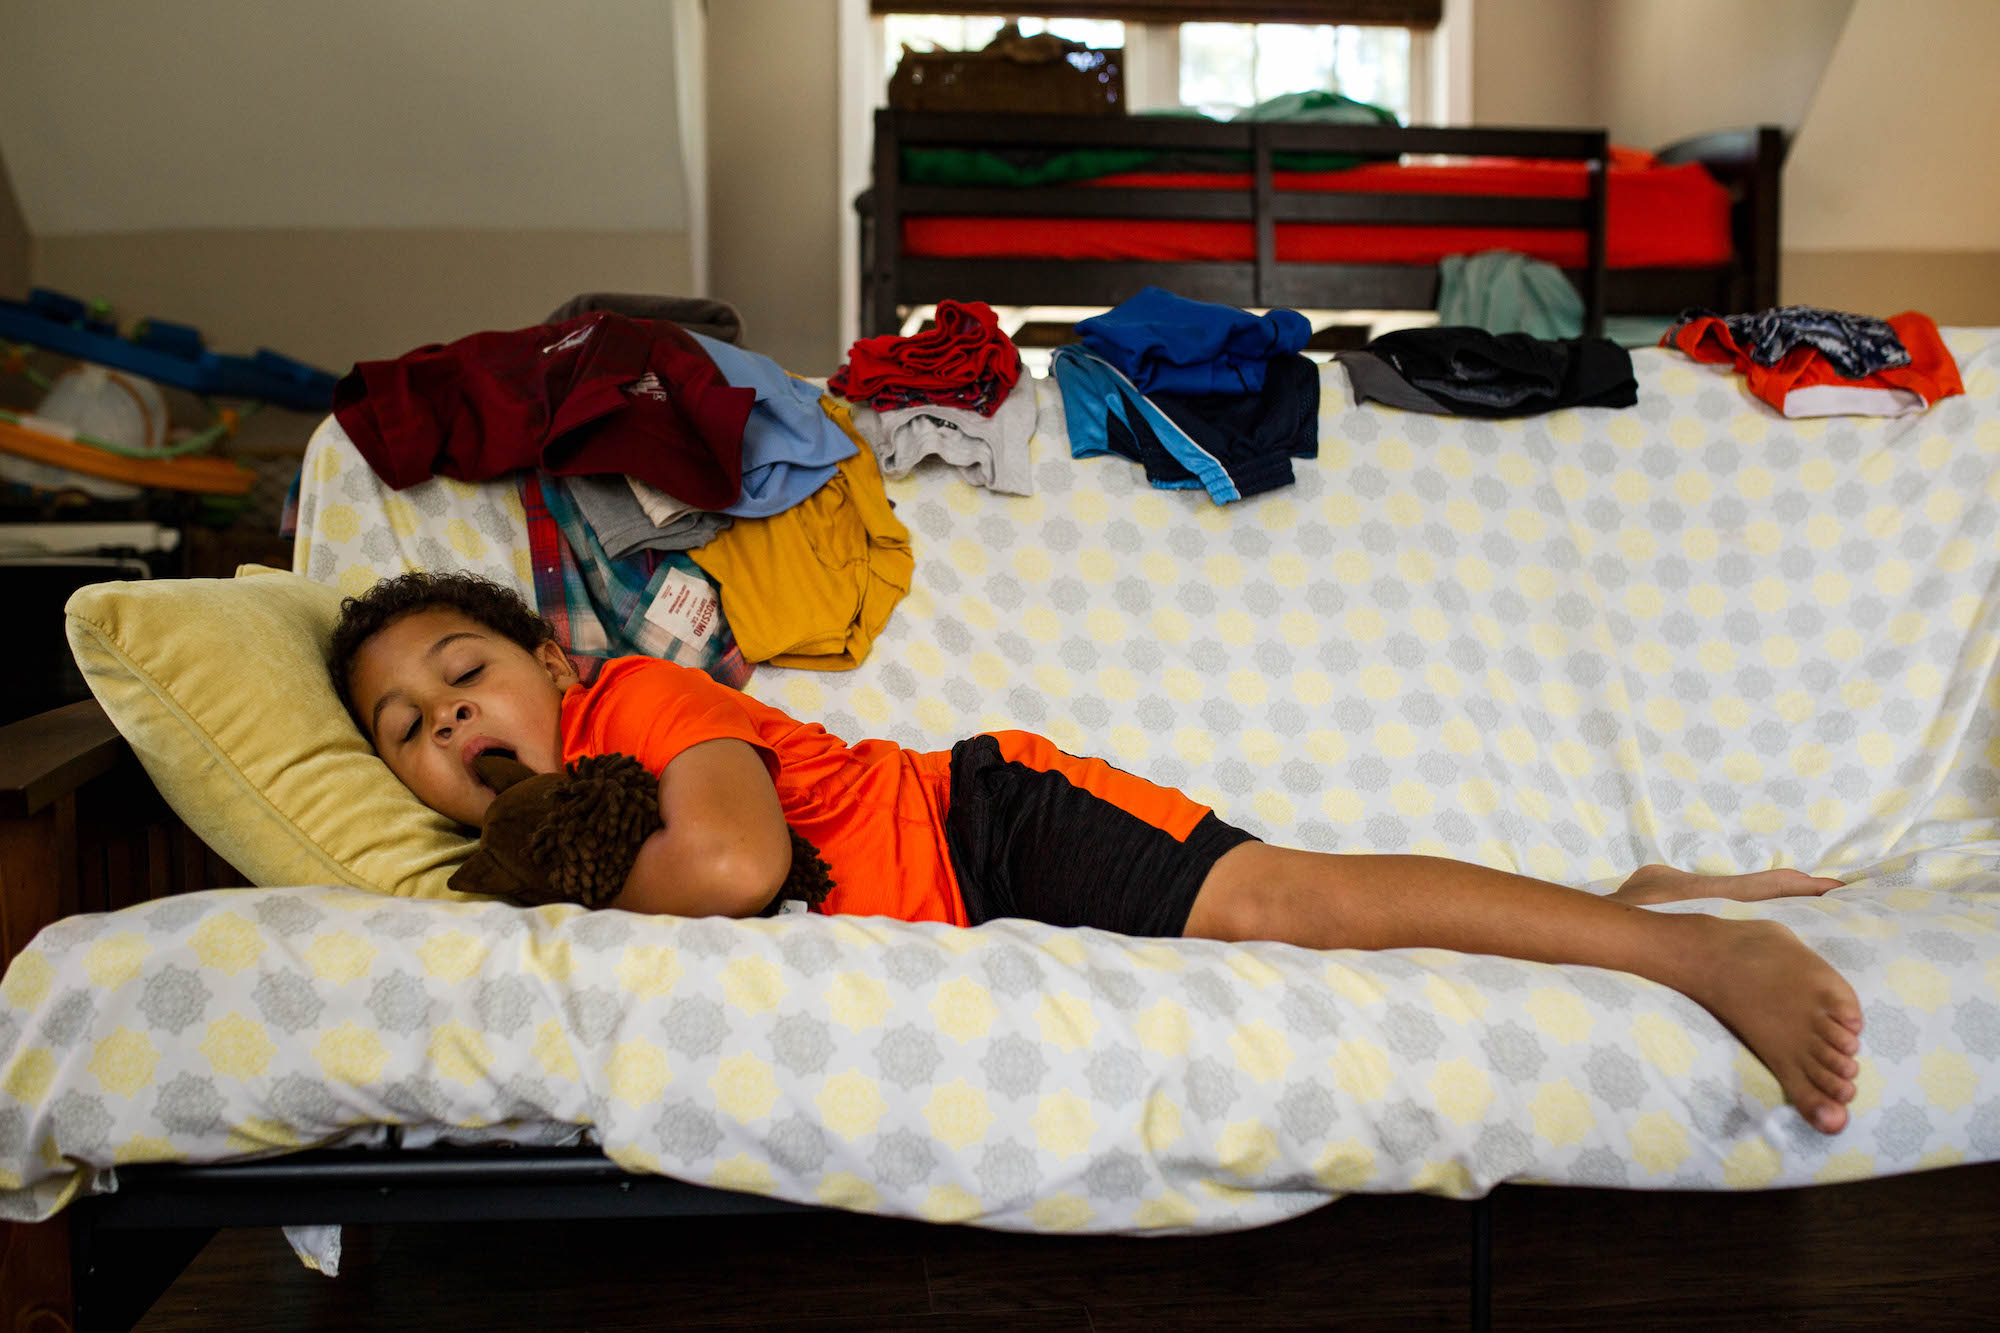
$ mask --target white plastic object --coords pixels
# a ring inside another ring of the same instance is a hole
[[[169,424],[167,406],[159,387],[152,380],[92,364],[85,364],[61,373],[36,411],[38,417],[66,425],[78,434],[129,448],[157,451],[166,444]]]

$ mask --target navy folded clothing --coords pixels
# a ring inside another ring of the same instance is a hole
[[[1292,458],[1317,456],[1318,368],[1301,355],[1284,356],[1271,361],[1262,390],[1256,395],[1140,395],[1117,369],[1079,346],[1059,348],[1051,364],[1062,393],[1073,458],[1113,452],[1141,464],[1151,485],[1164,489],[1203,489],[1220,504],[1293,482]]]
[[[1298,312],[1279,308],[1261,317],[1235,307],[1187,299],[1151,286],[1111,311],[1079,322],[1075,327],[1087,349],[1122,372],[1143,395],[1160,391],[1185,394],[1254,394],[1263,388],[1266,365],[1273,358],[1301,351],[1311,334],[1311,324]]]
[[[1262,390],[1254,395],[1226,394],[1192,395],[1156,392],[1148,396],[1154,405],[1219,462],[1235,484],[1239,499],[1293,483],[1292,458],[1317,458],[1320,380],[1317,366],[1303,355],[1289,354],[1269,360]]]

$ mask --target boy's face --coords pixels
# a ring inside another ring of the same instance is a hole
[[[367,640],[353,656],[349,689],[372,745],[399,779],[428,806],[476,828],[496,794],[475,775],[470,762],[479,753],[503,749],[537,772],[558,772],[561,766],[560,703],[562,692],[578,679],[565,654],[554,643],[543,643],[533,653],[458,611],[435,607],[410,613]]]

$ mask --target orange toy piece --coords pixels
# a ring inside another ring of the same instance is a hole
[[[131,458],[0,420],[0,451],[78,471],[92,476],[133,485],[234,497],[248,493],[257,474],[225,459],[193,455],[161,459]]]

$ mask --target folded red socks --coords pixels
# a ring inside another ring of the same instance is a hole
[[[888,335],[859,340],[852,345],[847,361],[827,383],[831,392],[882,411],[921,404],[947,405],[992,415],[1016,383],[1020,372],[1019,354],[987,304],[946,300],[938,303],[933,328],[911,337]]]

